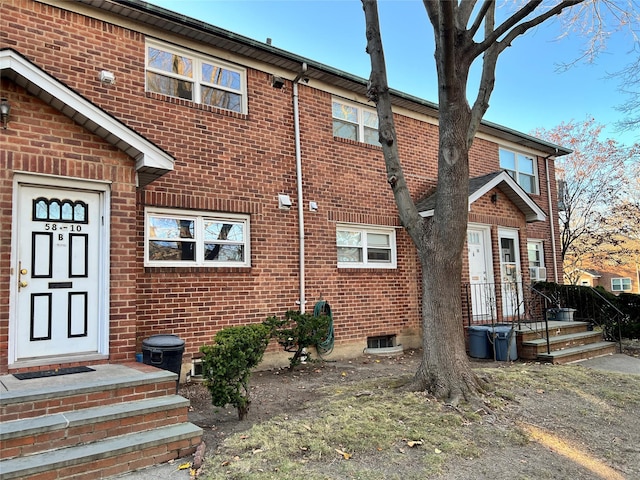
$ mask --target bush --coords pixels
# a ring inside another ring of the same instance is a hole
[[[289,310],[285,314],[285,319],[281,320],[274,316],[268,318],[263,324],[267,326],[271,329],[272,335],[284,349],[285,351],[295,353],[290,359],[290,369],[292,369],[301,363],[304,355],[309,356],[308,348],[317,345],[328,337],[331,318],[325,315],[314,316],[308,313],[302,313],[298,311]]]
[[[220,407],[230,404],[237,408],[239,420],[243,420],[248,413],[250,402],[248,384],[252,369],[261,361],[270,339],[270,328],[262,324],[253,324],[251,325],[239,326],[224,328],[216,334],[213,345],[203,345],[200,349],[203,355],[202,361],[205,384],[211,394],[213,405]]]

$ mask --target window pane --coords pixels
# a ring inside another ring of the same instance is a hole
[[[367,243],[368,247],[385,247],[389,248],[390,244],[389,239],[389,234],[367,233]]]
[[[150,238],[159,239],[193,238],[195,225],[193,220],[187,219],[179,219],[163,217],[155,217],[153,216],[149,218],[149,231],[148,233]]]
[[[241,77],[240,73],[225,69],[219,66],[203,63],[202,66],[202,81],[213,84],[224,86],[231,89],[237,90],[241,90]]]
[[[237,245],[205,244],[205,261],[230,262],[244,262],[244,245]]]
[[[357,141],[357,125],[350,124],[334,120],[333,123],[333,136],[352,140]]]
[[[187,57],[181,56],[155,48],[149,46],[148,55],[148,66],[152,68],[181,75],[181,76],[192,77],[192,60]]]
[[[338,247],[338,252],[337,254],[338,258],[338,262],[351,262],[362,263],[363,261],[362,249],[354,247]]]
[[[154,240],[149,242],[149,260],[158,261],[193,261],[195,258],[195,242],[176,242],[158,241]]]
[[[378,117],[376,113],[371,111],[365,110],[363,110],[363,125],[366,127],[372,128],[377,130],[378,128]]]
[[[150,72],[147,72],[147,90],[153,92],[175,97],[182,98],[189,100],[193,100],[193,85],[187,81],[169,77]]]
[[[377,262],[390,263],[391,259],[391,254],[390,250],[386,249],[374,248],[369,248],[367,251],[367,257],[370,262]]]
[[[358,123],[357,108],[334,101],[332,104],[332,112],[333,118],[346,120],[353,123]]]
[[[379,139],[379,135],[378,130],[374,130],[369,128],[365,128],[364,131],[364,137],[363,141],[366,143],[373,145],[380,145]]]
[[[516,170],[515,155],[516,153],[501,149],[499,152],[500,162],[500,167],[504,169],[515,171]]]
[[[362,238],[360,232],[356,232],[337,230],[337,246],[362,246]]]
[[[244,242],[244,225],[240,224],[217,222],[210,220],[204,220],[204,227],[205,241],[210,241],[214,240],[223,241],[240,242]]]
[[[535,177],[527,175],[521,173],[519,176],[519,183],[522,188],[528,193],[534,193],[536,192],[535,185]]]
[[[521,173],[525,173],[530,175],[534,175],[534,163],[532,158],[521,155],[518,155],[518,169]]]
[[[242,103],[242,99],[241,95],[230,92],[215,89],[210,87],[202,86],[202,103],[237,112],[241,112]]]

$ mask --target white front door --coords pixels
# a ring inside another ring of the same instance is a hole
[[[499,229],[500,254],[503,316],[512,316],[523,312],[523,299],[521,277],[519,242],[518,230],[508,229]]]
[[[15,271],[15,319],[11,342],[14,349],[13,362],[25,362],[48,359],[53,363],[61,357],[107,353],[106,327],[104,254],[107,224],[104,220],[104,192],[45,186],[18,184],[17,205],[14,222]]]
[[[490,232],[488,228],[477,226],[469,226],[467,232],[468,259],[469,265],[470,291],[472,307],[472,316],[475,321],[492,319],[495,312],[495,287],[493,283],[493,272],[491,267]]]

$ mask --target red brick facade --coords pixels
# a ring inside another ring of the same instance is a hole
[[[289,80],[282,89],[272,88],[270,68],[261,69],[239,55],[231,55],[226,59],[247,66],[248,114],[237,114],[145,91],[145,32],[147,28],[98,10],[87,10],[91,15],[69,12],[70,2],[58,2],[63,8],[26,0],[8,0],[0,3],[0,49],[11,49],[175,158],[174,169],[146,186],[136,187],[135,160],[29,93],[9,78],[2,78],[1,93],[12,105],[9,127],[0,133],[0,373],[16,368],[9,365],[11,294],[10,283],[16,279],[11,248],[15,171],[110,182],[111,208],[109,298],[109,362],[132,361],[144,338],[154,333],[174,333],[186,341],[185,362],[222,327],[258,321],[297,308],[299,250],[292,84]],[[369,336],[394,335],[415,346],[420,332],[420,276],[416,252],[404,230],[397,228],[397,269],[339,269],[336,257],[336,223],[399,226],[393,196],[387,184],[381,148],[333,137],[330,88],[313,81],[299,86],[303,200],[319,204],[316,213],[305,208],[305,285],[308,311],[319,298],[330,302],[334,316],[336,347],[363,349]],[[144,213],[147,206],[250,215],[251,268],[144,267]],[[400,113],[396,115],[400,153],[411,191],[417,199],[435,187],[438,131],[433,119]],[[489,193],[472,205],[469,221],[492,226],[493,250],[498,251],[497,226],[518,228],[523,276],[527,279],[527,238],[543,239],[548,272],[553,272],[551,226],[556,212],[545,222],[526,223],[522,212],[504,196],[492,203]],[[484,133],[474,143],[470,157],[472,177],[499,170],[498,148],[503,142]],[[548,161],[551,192],[556,192],[552,158],[545,161],[542,149],[538,155],[539,193],[531,198],[549,216],[546,166]],[[102,69],[115,73],[115,85],[102,85],[97,77]],[[288,194],[294,203],[290,211],[278,209],[277,195]],[[156,35],[180,44],[182,38],[158,31]],[[494,272],[500,272],[498,256],[494,258]]]

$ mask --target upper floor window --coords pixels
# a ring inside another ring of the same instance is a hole
[[[188,211],[148,208],[145,213],[145,266],[233,266],[246,267],[250,266],[249,217],[244,215],[205,213],[198,214]]]
[[[376,111],[357,104],[345,102],[341,100],[333,99],[332,103],[333,133],[334,136],[378,146],[380,145],[378,135],[378,117]]]
[[[337,246],[338,267],[349,268],[396,268],[397,260],[395,234],[395,229],[386,227],[374,227],[342,224],[337,226],[336,242]]]
[[[146,73],[146,90],[150,91],[240,113],[246,112],[246,70],[228,64],[212,57],[207,57],[194,52],[159,43],[147,42]]]
[[[508,172],[527,193],[534,194],[538,193],[537,173],[536,168],[535,159],[531,156],[501,148],[499,152],[500,162],[500,167]]]
[[[611,288],[612,292],[624,292],[632,290],[632,285],[631,278],[611,278]]]

